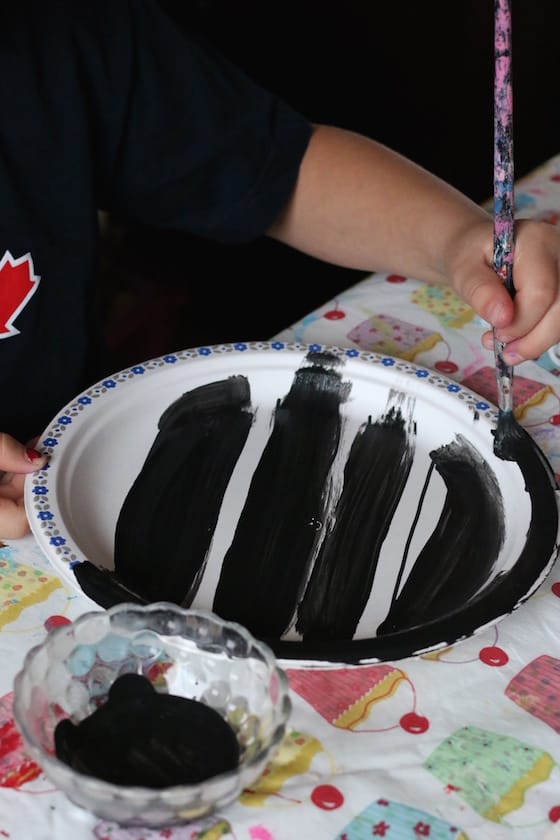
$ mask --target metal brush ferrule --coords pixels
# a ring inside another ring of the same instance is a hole
[[[503,355],[505,344],[497,338],[495,330],[493,330],[495,363],[498,397],[498,406],[501,411],[513,411],[513,366],[508,365],[504,362]]]

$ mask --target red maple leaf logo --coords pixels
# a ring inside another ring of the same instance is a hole
[[[13,326],[13,322],[23,309],[39,285],[40,277],[34,274],[33,261],[29,253],[17,259],[12,256],[10,252],[6,251],[0,262],[0,339],[19,334],[19,330]]]

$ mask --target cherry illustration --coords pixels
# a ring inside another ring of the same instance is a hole
[[[453,362],[449,360],[442,360],[435,363],[434,367],[439,371],[446,374],[450,374],[454,373],[458,370],[458,366]]]
[[[324,314],[324,318],[328,320],[334,321],[343,319],[346,317],[345,312],[339,309],[330,310]]]
[[[57,627],[63,626],[71,623],[70,619],[64,616],[57,614],[55,614],[48,617],[44,623],[45,629],[49,632]]]
[[[317,807],[323,810],[335,810],[343,805],[344,798],[341,792],[333,785],[326,784],[317,786],[311,793],[311,800]]]
[[[560,805],[552,807],[549,812],[548,815],[550,822],[555,823],[560,821]]]
[[[400,722],[401,728],[412,734],[423,734],[429,727],[429,719],[414,712],[409,712],[401,717]]]
[[[497,646],[489,646],[481,649],[479,655],[480,660],[486,665],[494,667],[500,667],[506,664],[509,660],[507,653],[501,648]]]

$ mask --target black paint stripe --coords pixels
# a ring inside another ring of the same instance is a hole
[[[343,490],[331,520],[330,531],[322,544],[298,612],[296,628],[306,641],[317,638],[352,639],[370,595],[381,549],[407,481],[414,457],[415,438],[412,411],[414,403],[410,403],[409,416],[405,417],[401,410],[403,395],[391,394],[386,412],[378,421],[365,423],[354,438],[344,470]]]
[[[497,478],[485,460],[470,442],[461,435],[457,435],[455,441],[431,452],[430,456],[446,487],[446,496],[439,520],[432,534],[419,554],[404,584],[391,605],[386,619],[377,630],[379,634],[407,629],[439,618],[465,605],[480,589],[490,577],[504,541],[505,525],[503,502]]]
[[[416,512],[413,518],[411,527],[407,537],[405,547],[393,589],[393,594],[391,600],[391,604],[396,600],[406,568],[411,545],[414,535],[422,510],[424,501],[428,492],[431,476],[434,469],[433,461],[429,468],[419,499]]]
[[[169,600],[189,607],[205,568],[206,559],[227,485],[247,439],[254,417],[250,407],[250,389],[246,376],[233,377],[201,386],[183,395],[164,412],[159,423],[159,431],[140,473],[128,493],[118,518],[115,536],[115,576],[135,592],[151,600]]]
[[[351,385],[344,383],[338,370],[340,361],[330,354],[309,354],[306,363],[296,371],[289,393],[278,403],[274,414],[272,431],[253,476],[247,498],[237,526],[233,541],[224,559],[212,607],[220,616],[240,622],[257,635],[280,636],[286,632],[296,608],[307,577],[314,546],[318,538],[317,523],[322,522],[328,499],[328,484],[331,467],[338,448],[341,431],[340,405],[347,399]]]

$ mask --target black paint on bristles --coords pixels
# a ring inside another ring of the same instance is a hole
[[[493,450],[495,455],[502,460],[514,461],[517,460],[518,452],[520,443],[525,439],[527,433],[521,426],[516,419],[512,410],[504,410],[500,409],[496,428],[493,432],[494,438]]]
[[[546,474],[555,490],[559,489],[554,473],[547,457],[530,434],[516,419],[513,410],[500,410],[496,428],[492,433],[494,437],[493,451],[496,457],[506,461],[516,461],[521,467],[527,464],[538,463],[545,467]]]

